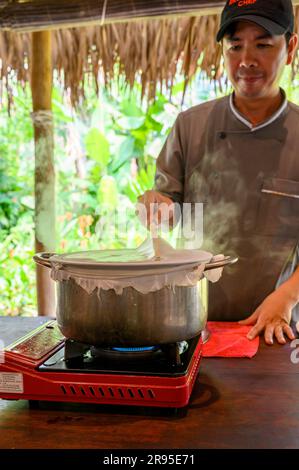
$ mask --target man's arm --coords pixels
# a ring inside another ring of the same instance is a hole
[[[273,344],[273,338],[275,337],[280,344],[286,344],[285,334],[290,340],[296,339],[290,325],[292,310],[299,302],[299,266],[289,279],[282,284],[262,302],[262,303],[249,318],[238,323],[245,325],[254,325],[247,335],[248,339],[253,339],[258,335],[264,331],[264,336],[266,344]]]

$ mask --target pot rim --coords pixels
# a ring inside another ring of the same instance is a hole
[[[149,262],[127,263],[113,263],[92,262],[69,260],[65,260],[64,255],[48,252],[42,252],[34,254],[33,258],[37,264],[50,268],[54,268],[58,266],[61,270],[64,267],[76,267],[80,268],[105,270],[114,269],[118,267],[124,269],[131,269],[135,271],[149,269],[157,268],[157,269],[181,267],[191,268],[197,265],[205,264],[205,268],[204,271],[220,268],[234,264],[238,261],[238,257],[234,256],[225,256],[221,259],[218,257],[213,257],[207,262],[202,260],[186,262],[180,262],[173,260],[157,260]],[[84,254],[89,252],[80,252]]]

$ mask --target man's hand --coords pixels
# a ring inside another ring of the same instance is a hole
[[[286,283],[267,297],[251,316],[245,320],[238,322],[242,325],[254,325],[246,336],[251,340],[263,332],[264,334],[265,342],[269,345],[273,345],[273,337],[281,344],[285,344],[286,340],[285,336],[291,340],[295,339],[295,336],[290,326],[292,308],[296,305],[296,302],[290,293]]]
[[[149,190],[151,191],[146,191],[143,195],[138,198],[137,212],[143,223],[149,228],[154,223],[159,224],[164,221],[166,216],[170,227],[174,226],[173,225],[174,215],[174,204],[173,200],[169,198],[154,190]],[[145,211],[141,210],[140,204],[143,204]]]

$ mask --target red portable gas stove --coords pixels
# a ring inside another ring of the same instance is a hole
[[[55,321],[50,321],[5,348],[2,362],[0,366],[0,398],[17,400],[17,399],[108,404],[116,404],[178,408],[184,407],[188,403],[199,368],[202,349],[202,341],[201,336],[183,342],[142,348],[100,348],[63,338]]]

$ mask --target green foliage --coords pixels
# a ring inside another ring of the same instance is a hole
[[[97,128],[92,128],[87,134],[85,140],[85,145],[87,153],[89,158],[96,161],[99,165],[99,169],[103,172],[106,170],[110,155],[110,148],[108,140],[105,137]]]
[[[30,116],[31,100],[29,92],[16,85],[14,92],[14,100],[15,104],[9,119],[7,113],[7,102],[0,109],[0,124],[1,128],[0,141],[0,293],[0,314],[5,315],[32,314],[35,309],[35,274],[32,265],[32,260],[34,241],[33,212],[34,204],[33,194],[34,180],[34,161],[33,130]]]
[[[31,208],[30,199],[32,195],[33,181],[33,133],[30,116],[30,98],[20,87],[16,87],[15,100],[15,108],[12,112],[11,118],[8,119],[6,106],[0,107],[0,125],[1,129],[0,140],[0,231],[3,230],[9,231],[12,227],[16,225],[18,218],[29,209]]]
[[[34,235],[32,211],[27,211],[18,218],[18,223],[10,229],[9,234],[4,230],[0,231],[0,290],[1,294],[0,299],[0,310],[2,315],[31,315],[35,313],[36,307],[35,282],[35,274],[32,263],[32,257],[34,253],[33,246]]]

